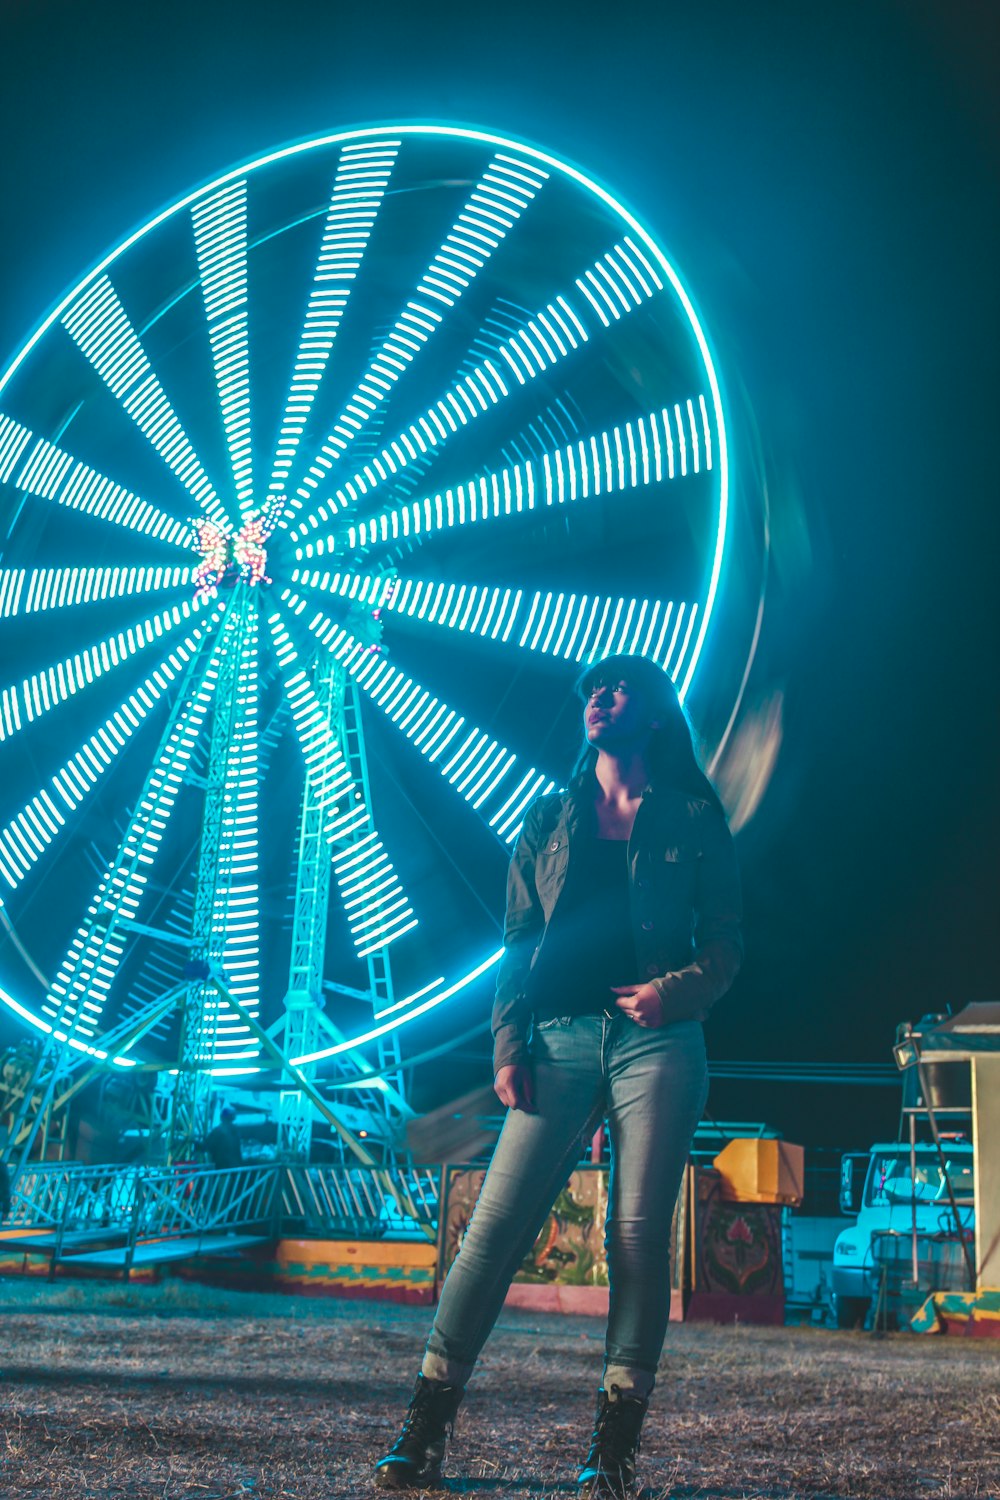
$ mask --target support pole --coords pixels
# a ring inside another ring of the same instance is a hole
[[[323,1004],[323,975],[333,852],[325,832],[325,810],[308,766],[303,783],[288,988],[285,998],[283,1037],[287,1056],[304,1056],[319,1049]],[[301,1088],[283,1088],[279,1097],[278,1147],[280,1158],[308,1161],[311,1146],[313,1106]],[[314,679],[316,698],[326,723],[337,738],[342,715],[343,675],[330,654],[324,652]],[[316,1064],[304,1064],[300,1070],[304,1078],[313,1078]]]
[[[240,738],[240,697],[238,686],[246,639],[252,627],[249,612],[256,607],[245,583],[237,583],[225,617],[216,662],[216,680],[192,925],[192,966],[222,959],[226,943],[229,889],[237,823],[236,807],[240,786],[230,781],[231,758]],[[196,978],[187,985],[182,1004],[181,1033],[177,1075],[172,1104],[168,1161],[186,1159],[211,1125],[212,1076],[209,1071],[216,1049],[217,1013],[214,991]]]
[[[983,1053],[971,1057],[976,1222],[975,1230],[976,1290],[1000,1288],[1000,1053]]]
[[[329,1123],[352,1155],[364,1166],[375,1170],[381,1184],[393,1199],[403,1216],[419,1222],[416,1208],[406,1191],[393,1181],[391,1175],[382,1169],[368,1150],[341,1121],[301,1068],[294,1066],[255,1018],[235,999],[221,979],[213,973],[206,980],[217,993],[240,1017],[260,1043],[263,1049],[296,1084],[309,1099],[321,1116]],[[422,1232],[433,1243],[436,1239],[436,1232],[425,1225],[421,1225]]]

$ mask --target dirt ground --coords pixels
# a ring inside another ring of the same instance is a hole
[[[390,1444],[410,1390],[432,1310],[395,1305],[217,1292],[175,1281],[156,1287],[34,1283],[0,1280],[0,1379],[5,1396],[0,1439],[0,1495],[58,1500],[231,1500],[344,1500],[374,1495],[370,1464]],[[996,1342],[895,1335],[685,1325],[672,1327],[644,1438],[641,1466],[643,1500],[833,1500],[1000,1496],[1000,1346]],[[509,1500],[573,1496],[576,1467],[586,1447],[601,1359],[602,1323],[595,1319],[507,1312],[488,1346],[463,1408],[447,1464],[447,1492]]]

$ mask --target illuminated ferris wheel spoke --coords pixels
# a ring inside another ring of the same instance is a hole
[[[163,658],[138,688],[128,694],[80,748],[51,777],[0,832],[0,875],[12,890],[17,888],[39,858],[50,849],[67,825],[67,820],[115,762],[169,686],[175,682],[182,669],[187,667],[217,618],[217,614],[196,629]]]
[[[31,431],[0,413],[0,484],[11,482],[21,492],[65,506],[125,528],[185,548],[193,543],[189,524],[172,519],[160,510],[45,440],[36,437]]]
[[[34,569],[0,568],[0,618],[48,611],[136,595],[146,596],[153,593],[190,587],[194,569],[187,567],[88,567],[74,566]]]
[[[500,406],[511,394],[551,370],[590,340],[587,324],[608,327],[663,289],[663,283],[650,260],[628,235],[575,280],[578,306],[566,295],[557,295],[439,400],[334,493],[330,511],[340,510],[369,497],[376,486],[398,474],[412,459],[442,447],[451,435],[460,431],[483,414]],[[293,542],[331,518],[326,506],[309,514],[292,534]]]
[[[159,615],[149,617],[50,667],[0,691],[0,742],[11,738],[30,723],[39,719],[93,682],[162,638],[199,608],[199,600],[185,600]]]
[[[102,274],[88,284],[62,316],[63,325],[117,400],[212,521],[228,529],[229,519],[225,508],[217,496],[146,355],[140,339],[108,278]]]
[[[239,657],[233,682],[234,699],[228,737],[213,917],[214,946],[226,975],[227,988],[255,1020],[259,1012],[260,949],[258,788],[259,784],[258,720],[259,716],[258,621],[256,607],[247,604],[238,646]],[[217,997],[207,1003],[213,1011],[214,1060],[221,1065],[258,1057],[258,1050],[242,1017],[224,1006]]]
[[[525,767],[516,754],[363,644],[323,614],[316,611],[307,626],[386,715],[474,809],[497,837],[508,844],[516,837],[525,809],[535,796],[552,790],[557,784],[534,767]],[[287,589],[282,596],[294,608],[299,598]]]
[[[227,920],[231,895],[256,895],[252,892],[231,890],[234,859],[241,855],[238,820],[240,804],[240,750],[247,728],[247,691],[242,678],[256,667],[256,603],[245,580],[239,580],[231,592],[225,618],[216,639],[210,668],[214,686],[214,702],[203,765],[204,796],[191,917],[191,960],[223,972],[228,939]],[[211,977],[191,975],[182,1007],[177,1081],[172,1102],[171,1140],[179,1128],[195,1138],[206,1129],[205,1094],[210,1085],[209,1072],[217,1052],[217,1032],[223,1012],[219,990]],[[224,1054],[233,1059],[232,1047],[246,1045],[230,1028],[231,1022],[226,1027]],[[252,1045],[248,1048],[251,1059],[257,1055]]]
[[[648,484],[683,478],[711,468],[712,452],[706,405],[703,398],[680,402],[543,454],[540,459],[529,459],[361,521],[347,528],[346,545],[352,552],[402,540],[420,540],[458,526],[629,491]],[[299,561],[335,552],[345,541],[332,535],[299,545],[294,553]]]
[[[285,525],[311,500],[334,466],[370,418],[391,395],[397,382],[423,349],[541,189],[549,174],[531,161],[500,152],[494,156],[397,319],[393,329],[317,453],[305,477],[285,509],[278,524]]]
[[[549,306],[480,365],[397,436],[337,490],[329,506],[323,505],[307,515],[290,537],[294,543],[331,520],[331,514],[367,499],[380,484],[399,474],[412,461],[441,448],[451,435],[459,432],[482,414],[500,405],[519,384],[523,385],[546,368],[543,356],[536,353],[541,344],[554,364],[558,356],[538,332],[538,319],[544,322],[550,330],[557,319],[563,331],[562,355],[588,338],[585,328],[568,302],[561,298],[562,310]],[[524,351],[530,346],[536,352],[535,362],[530,361]],[[532,332],[539,340],[533,344]]]
[[[167,728],[115,856],[102,879],[80,927],[74,937],[42,1007],[54,1032],[63,1032],[73,1043],[91,1044],[126,946],[129,920],[135,919],[187,770],[219,676],[214,660],[210,660],[197,685],[193,684],[182,709]]]
[[[315,799],[322,813],[324,835],[333,850],[333,870],[357,955],[363,959],[419,925],[398,876],[378,834],[360,787],[353,779],[342,751],[338,729],[330,720],[278,611],[269,618],[276,654],[284,675],[284,686]]]
[[[269,487],[269,505],[283,505],[291,469],[349,299],[401,144],[398,139],[348,143],[342,148],[282,422]]]
[[[219,401],[240,513],[245,513],[253,504],[249,362],[247,323],[247,185],[245,179],[228,185],[191,206],[197,257]]]
[[[571,593],[558,593],[400,577],[395,574],[335,573],[293,568],[291,582],[425,625],[438,626],[578,662],[623,652],[647,655],[669,670],[697,612],[697,604]]]

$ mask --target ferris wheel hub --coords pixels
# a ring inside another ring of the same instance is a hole
[[[212,520],[200,519],[195,523],[198,550],[201,558],[194,575],[196,597],[204,601],[224,582],[235,583],[240,577],[252,585],[271,582],[267,574],[267,551],[265,545],[264,517],[254,512],[244,514],[242,527],[234,533]]]

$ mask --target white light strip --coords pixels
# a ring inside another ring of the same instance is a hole
[[[450,435],[509,396],[511,389],[493,363],[499,361],[513,374],[518,386],[545,372],[591,337],[576,309],[562,295],[542,309],[477,368],[406,429],[336,493],[331,509],[342,509],[371,494],[378,484],[400,472],[415,452],[424,453],[445,443]],[[624,289],[617,293],[624,312],[629,312],[663,288],[663,282],[632,240],[628,238],[605,254],[587,276],[599,270],[609,283]],[[293,542],[331,518],[326,506],[309,515],[292,534]],[[647,273],[643,277],[633,260],[639,261]]]
[[[80,748],[50,779],[51,792],[46,786],[0,832],[0,875],[11,889],[15,889],[65,825],[67,812],[73,812],[105,773],[187,662],[218,617],[218,611],[171,652],[133,693],[129,694]]]
[[[100,474],[4,415],[0,413],[0,483],[11,483],[22,492],[60,504],[94,517],[184,548],[194,544],[189,525],[171,519],[166,514]]]
[[[11,686],[0,691],[0,742],[12,737],[28,724],[41,717],[109,671],[165,635],[199,608],[198,600],[184,601],[159,615],[151,617],[67,658],[55,666],[33,674],[18,686]]]
[[[481,977],[497,964],[502,956],[503,948],[495,952],[455,983],[433,994],[427,999],[397,1017],[351,1039],[321,1050],[291,1059],[293,1066],[300,1066],[344,1053],[375,1040],[418,1018],[453,996]]]
[[[341,153],[281,427],[269,487],[269,504],[284,505],[289,473],[318,391],[399,150],[399,139],[371,145],[365,143],[347,144]]]
[[[215,376],[239,509],[244,513],[253,506],[253,491],[247,314],[247,184],[243,179],[208,195],[192,206],[191,214]]]
[[[666,408],[641,418],[654,438],[654,461],[640,472],[637,463],[625,465],[626,428],[617,427],[488,476],[482,475],[456,487],[362,521],[347,530],[347,547],[351,552],[404,539],[415,539],[457,526],[602,495],[621,492],[674,477],[670,432],[671,412]],[[295,549],[299,562],[335,552],[337,544],[335,536],[309,541]],[[695,471],[684,458],[681,474]],[[571,475],[568,491],[563,477],[564,469]],[[662,460],[664,451],[668,454],[666,468]],[[658,442],[662,428],[665,442]]]
[[[193,569],[186,567],[78,567],[23,569],[0,569],[0,617],[11,617],[140,594],[145,596],[157,591],[187,587],[192,583]]]
[[[196,743],[217,681],[217,667],[211,662],[200,687],[184,707],[146,781],[116,857],[108,869],[42,1006],[54,1025],[89,1041],[93,1036],[123,953],[129,919],[135,918]]]
[[[82,290],[61,316],[64,326],[128,414],[203,509],[219,526],[228,527],[228,518],[166,396],[114,288],[105,276],[99,276]]]
[[[220,959],[231,993],[255,1020],[259,1013],[260,951],[258,796],[260,777],[258,742],[259,688],[258,655],[258,616],[256,608],[245,606],[246,611],[234,688],[234,712],[227,754],[225,794],[212,921],[211,955]],[[246,1024],[227,1015],[213,1000],[210,1007],[218,1011],[210,1053],[212,1064],[225,1064],[237,1060],[252,1060],[259,1055],[259,1043],[249,1037]]]
[[[570,594],[530,593],[490,585],[446,585],[433,581],[408,579],[404,588],[396,575],[365,575],[293,568],[292,583],[343,598],[364,595],[370,607],[424,623],[505,641],[512,638],[519,647],[579,662],[622,652],[641,652],[666,667],[669,655],[661,655],[663,634],[655,650],[652,644],[657,631],[663,632],[673,609],[689,607],[669,602]]]
[[[318,611],[308,621],[308,628],[397,726],[407,719],[406,736],[431,763],[441,761],[439,769],[457,791],[479,811],[485,822],[497,832],[491,813],[493,805],[507,797],[510,782],[525,773],[516,769],[517,756],[460,716],[418,684],[355,640],[349,633]],[[483,781],[503,762],[503,769],[493,779],[486,799],[478,795]],[[294,609],[302,601],[291,591],[286,589],[281,597]],[[539,780],[544,792],[554,789],[556,783],[541,776]],[[423,706],[417,719],[411,717],[411,712],[422,700]]]
[[[352,777],[338,739],[299,660],[299,655],[278,611],[268,618],[276,653],[285,676],[284,685],[316,802],[321,812],[325,837],[336,847],[332,865],[344,907],[350,919],[353,940],[360,958],[388,945],[417,924],[393,866],[378,837],[362,792]],[[379,924],[377,939],[367,929],[374,920]],[[355,899],[363,892],[363,901]]]

